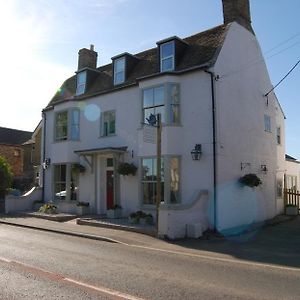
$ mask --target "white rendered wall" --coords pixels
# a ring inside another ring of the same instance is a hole
[[[254,223],[274,217],[277,213],[276,208],[275,183],[277,165],[275,100],[271,94],[267,103],[265,95],[272,88],[265,64],[256,37],[237,23],[232,23],[214,69],[215,74],[220,78],[215,82],[217,107],[217,133],[218,142],[217,149],[218,153],[217,166],[218,195],[217,204],[218,221],[217,226],[219,230],[231,228]],[[263,184],[256,188],[243,187],[238,183],[238,179],[248,173],[256,173],[261,179]],[[271,116],[271,132],[264,132],[264,114]],[[265,175],[261,170],[261,165],[266,165],[268,170]]]

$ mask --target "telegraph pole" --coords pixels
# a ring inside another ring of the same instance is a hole
[[[156,224],[157,235],[158,237],[159,229],[159,212],[161,200],[161,135],[162,131],[161,120],[161,114],[157,114],[156,118],[157,136],[157,168],[156,166],[157,172],[157,185],[156,204],[156,219],[157,217]]]

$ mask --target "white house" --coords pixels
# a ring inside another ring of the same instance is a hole
[[[44,147],[44,160],[47,167],[44,172],[44,201],[57,201],[61,210],[73,211],[76,201],[89,202],[92,213],[105,214],[108,208],[118,204],[122,206],[124,216],[140,209],[156,216],[155,202],[156,196],[156,147],[153,134],[144,124],[151,114],[162,114],[162,202],[159,217],[159,233],[173,238],[185,236],[188,225],[196,225],[202,229],[214,228],[220,231],[269,219],[283,210],[283,199],[275,193],[284,176],[284,117],[274,92],[267,94],[272,88],[260,47],[252,28],[248,0],[223,0],[224,24],[183,39],[175,36],[157,42],[156,47],[133,55],[126,52],[112,57],[112,63],[97,68],[97,53],[93,48],[79,50],[78,69],[73,77],[66,80],[61,88],[43,111]],[[243,187],[239,182],[239,177],[254,172],[261,180],[262,184],[255,188]],[[138,168],[135,176],[122,176],[117,171],[120,162],[134,163]],[[195,147],[201,154],[200,160],[193,160],[190,153]],[[85,173],[73,172],[78,163],[85,167]],[[282,143],[278,145],[278,132]]]

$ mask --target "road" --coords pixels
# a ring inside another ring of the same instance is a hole
[[[141,299],[233,299],[300,299],[300,269],[296,267],[257,263],[219,254],[199,251],[187,254],[181,254],[174,251],[162,251],[113,243],[85,239],[14,227],[1,224],[0,229],[1,246],[0,251],[0,300],[27,299],[130,299],[134,300]]]

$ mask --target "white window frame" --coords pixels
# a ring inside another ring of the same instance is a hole
[[[120,57],[122,58],[115,59],[114,62],[114,85],[118,85],[124,83],[125,81],[125,66],[126,62],[125,57]],[[121,75],[121,79],[119,81],[118,79],[118,75]],[[121,69],[119,71],[118,68],[120,65],[121,67]]]
[[[114,110],[108,110],[110,111],[105,111],[101,113],[101,137],[114,136],[116,135],[116,111]],[[111,130],[111,123],[113,119],[114,123],[114,132],[110,132]],[[114,121],[113,118],[111,121],[110,117],[113,116],[114,116]],[[108,120],[106,122],[106,116],[108,116]],[[108,124],[106,128],[105,126],[105,122],[106,123]]]
[[[77,73],[76,80],[76,95],[78,96],[84,94],[86,89],[87,73],[86,71],[80,71],[82,72]],[[80,80],[83,79],[82,81]]]
[[[160,71],[162,72],[173,71],[175,68],[175,42],[173,41],[169,41],[171,42],[167,42],[160,45]],[[168,45],[172,45],[173,49],[172,48],[173,52],[172,54],[167,56],[163,56],[163,47]],[[164,69],[163,66],[163,62],[166,60],[170,60],[168,59],[172,59],[172,66],[170,68]]]
[[[67,110],[59,111],[55,113],[54,132],[54,140],[55,142],[72,141],[78,141],[80,137],[80,110],[76,108],[74,108]],[[58,137],[57,134],[58,133],[57,126],[58,115],[60,114],[64,114],[66,113],[67,115],[67,120],[66,124],[67,128],[67,134],[64,136]],[[77,127],[77,131],[78,133],[76,137],[72,137],[72,129],[75,127],[73,126]],[[74,117],[73,119],[73,114],[76,112],[78,115],[78,123],[73,123]]]
[[[271,132],[271,118],[270,116],[265,114],[264,117],[264,128],[265,132]]]

